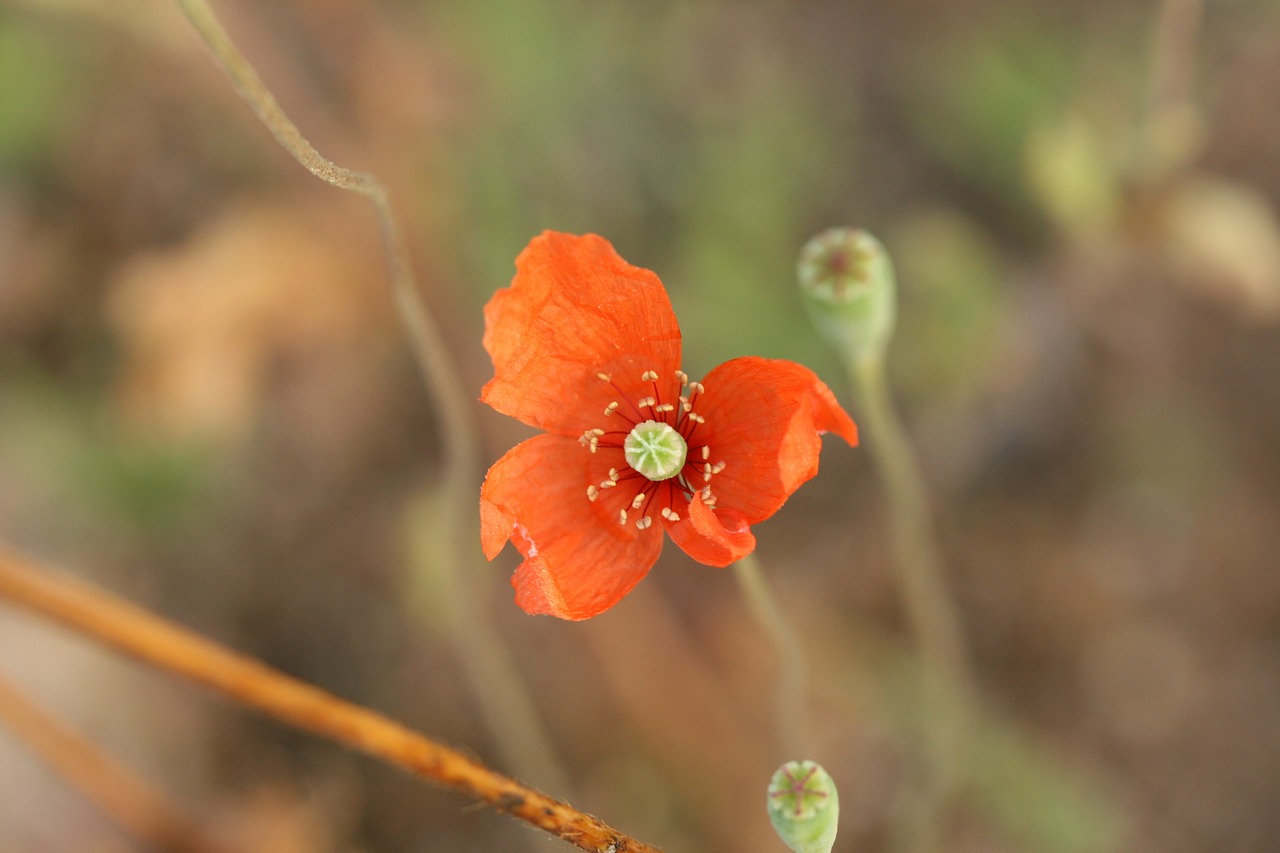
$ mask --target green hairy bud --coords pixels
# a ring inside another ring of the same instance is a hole
[[[806,306],[819,333],[848,357],[857,360],[882,357],[892,334],[896,318],[896,287],[894,274],[888,254],[881,243],[869,233],[860,229],[832,228],[812,238],[801,250],[798,262],[799,285]]]
[[[768,786],[767,809],[776,832],[794,853],[830,853],[837,833],[839,806],[836,788],[832,779],[822,767],[812,760],[788,762],[778,769],[772,777]]]

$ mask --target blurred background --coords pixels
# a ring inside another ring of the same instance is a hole
[[[225,25],[302,131],[337,164],[375,172],[391,190],[422,284],[470,396],[489,378],[480,308],[512,276],[514,256],[542,228],[598,232],[665,281],[681,322],[691,376],[743,353],[796,359],[850,401],[838,360],[812,333],[794,289],[795,254],[809,236],[831,225],[863,225],[883,238],[898,265],[902,313],[889,364],[896,396],[923,464],[988,723],[943,849],[958,851],[1274,851],[1280,831],[1280,109],[1280,4],[1273,0],[754,2],[217,1]],[[370,207],[306,174],[256,122],[175,7],[159,0],[0,0],[0,539],[285,670],[405,721],[669,851],[780,851],[762,808],[767,777],[785,758],[772,735],[773,653],[729,573],[696,565],[670,545],[650,577],[612,612],[580,625],[526,616],[511,603],[512,549],[486,565],[477,546],[439,567],[421,533],[442,459],[437,422],[395,318]],[[567,849],[567,845],[362,757],[285,729],[0,605],[0,673],[242,851],[453,851]],[[920,724],[903,681],[913,652],[891,566],[882,488],[862,451],[828,440],[820,475],[757,531],[762,563],[812,657],[817,755],[841,786],[840,851],[894,851]],[[0,729],[0,850],[140,850]],[[533,766],[511,768],[468,660],[476,636],[499,640],[516,667],[487,693],[529,698],[552,752]],[[485,466],[531,431],[476,404],[471,408]],[[435,571],[472,591],[472,630],[448,618],[451,583],[426,582]],[[444,498],[472,525],[476,488]]]

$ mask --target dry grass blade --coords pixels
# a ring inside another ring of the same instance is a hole
[[[25,747],[42,760],[125,833],[156,850],[172,853],[218,853],[223,849],[211,841],[203,829],[176,809],[162,794],[115,761],[96,746],[52,718],[4,678],[0,676],[0,725],[12,732]]]

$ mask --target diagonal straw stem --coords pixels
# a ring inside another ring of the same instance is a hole
[[[0,597],[127,655],[188,680],[285,723],[365,753],[485,803],[593,853],[658,853],[657,849],[622,834],[592,816],[503,775],[376,712],[340,698],[237,653],[95,587],[35,565],[0,548]]]
[[[187,815],[181,813],[163,794],[114,760],[95,745],[51,717],[7,680],[0,675],[0,725],[12,731],[27,749],[46,764],[100,812],[128,835],[153,849],[167,853],[219,853],[225,849],[213,842],[206,831]]]

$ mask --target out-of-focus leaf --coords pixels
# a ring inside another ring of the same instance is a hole
[[[994,719],[990,718],[974,744],[970,766],[971,780],[980,803],[997,826],[1029,853],[1105,853],[1118,850],[1123,821],[1117,809],[1098,787],[1092,787],[1030,736]]]
[[[387,301],[383,296],[381,260],[356,238],[347,236],[338,224],[297,211],[240,205],[177,248],[132,259],[118,274],[112,284],[111,315],[126,355],[118,393],[124,416],[138,427],[175,438],[229,439],[244,435],[269,390],[272,373],[279,365],[330,349],[341,350],[378,336],[389,327]]]
[[[0,81],[4,81],[0,86],[0,174],[9,171],[18,173],[32,169],[43,162],[67,115],[72,102],[72,82],[77,76],[78,60],[58,42],[54,33],[46,29],[28,28],[21,23],[0,19]]]
[[[937,210],[916,215],[903,221],[890,234],[899,281],[899,328],[891,349],[890,365],[897,385],[913,395],[932,396],[944,391],[964,396],[973,392],[982,384],[1000,350],[1000,331],[1007,319],[1005,272],[992,242],[969,220],[955,211]]]
[[[1171,258],[1185,267],[1189,274],[1181,278],[1254,320],[1273,322],[1280,317],[1280,220],[1266,197],[1256,189],[1224,179],[1205,175],[1196,175],[1184,179],[1173,188],[1162,213],[1162,246]]]
[[[1101,129],[1086,116],[1077,111],[1034,126],[1027,139],[1025,159],[1029,187],[1052,220],[1067,232],[1080,236],[1097,235],[1114,227],[1119,200],[1116,164],[1108,155],[1106,139]]]

